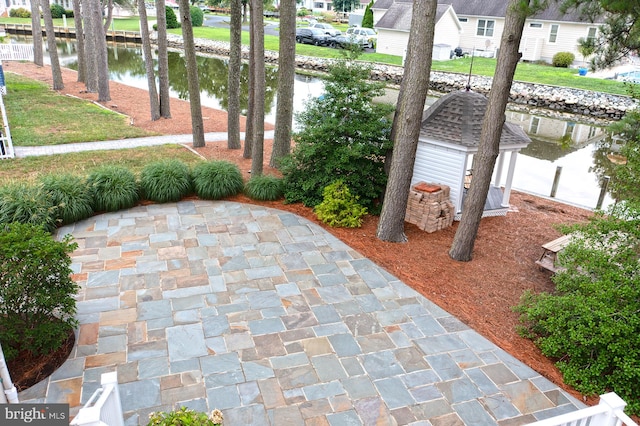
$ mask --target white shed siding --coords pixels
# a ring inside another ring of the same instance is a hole
[[[454,49],[459,46],[460,36],[458,24],[454,15],[448,12],[446,12],[436,24],[434,36],[434,44],[445,44],[450,45],[452,49]]]
[[[376,52],[404,57],[408,42],[409,33],[407,32],[394,30],[380,29],[378,31],[378,37],[376,49]]]
[[[451,149],[432,145],[419,140],[411,183],[413,185],[421,181],[446,185],[450,187],[450,199],[457,209],[456,214],[461,208],[461,193],[464,176],[460,176],[460,170],[464,170],[465,157],[465,153]]]

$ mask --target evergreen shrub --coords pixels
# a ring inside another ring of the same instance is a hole
[[[169,7],[170,6],[165,6],[166,14],[166,21],[167,29],[171,29],[180,28],[181,26],[179,20],[178,20],[173,8]]]
[[[68,234],[60,241],[55,241],[53,237],[39,225],[14,223],[0,225],[0,301],[0,339],[7,359],[13,359],[23,350],[31,351],[34,355],[46,354],[59,348],[67,339],[71,330],[78,324],[74,317],[76,310],[75,296],[79,288],[71,278],[71,260],[69,255],[77,246]]]
[[[333,227],[344,227],[353,228],[361,226],[363,217],[367,214],[367,209],[358,203],[358,198],[351,193],[348,187],[341,179],[325,187],[323,194],[324,200],[313,209],[319,220]]]
[[[575,55],[570,52],[558,52],[553,56],[552,61],[552,66],[557,67],[567,68],[572,64],[575,59]]]
[[[55,3],[50,5],[51,14],[53,19],[61,19],[64,14],[65,16],[66,12],[63,6],[59,4]]]
[[[31,18],[31,12],[27,9],[20,7],[22,8],[11,9],[9,13],[10,18],[11,17],[22,18]]]
[[[192,22],[192,26],[195,27],[200,27],[203,25],[204,17],[204,12],[197,6],[190,6],[190,14]]]

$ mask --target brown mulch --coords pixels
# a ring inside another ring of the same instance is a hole
[[[464,263],[451,260],[448,254],[457,225],[448,229],[429,234],[408,223],[404,227],[409,242],[402,244],[382,242],[376,238],[377,217],[367,217],[362,227],[357,229],[325,228],[351,247],[378,264],[499,346],[549,379],[581,398],[579,394],[563,384],[561,375],[550,360],[543,356],[532,342],[519,336],[515,330],[519,316],[511,310],[524,291],[530,289],[536,292],[553,290],[549,272],[540,269],[535,263],[542,253],[541,245],[560,236],[554,225],[587,221],[592,212],[583,209],[522,193],[511,192],[512,211],[505,217],[486,218],[482,220],[475,246],[473,261]],[[171,110],[172,118],[151,122],[148,116],[148,93],[143,90],[114,83],[110,85],[112,99],[105,106],[131,116],[135,126],[163,134],[191,134],[189,103],[172,98]],[[205,157],[228,160],[237,163],[244,172],[251,169],[250,160],[242,159],[242,150],[227,150],[225,142],[215,142],[196,150]],[[39,68],[29,63],[12,63],[5,65],[5,70],[52,83],[49,67]],[[318,223],[311,210],[298,204],[286,205],[279,202],[260,203],[237,195],[232,201],[260,204],[292,212]],[[203,107],[205,132],[222,131],[226,130],[226,112]],[[97,99],[96,94],[83,93],[84,86],[76,82],[76,72],[64,69],[65,89],[60,92],[93,100]],[[277,173],[268,166],[271,141],[265,141],[265,173]],[[269,130],[273,125],[264,125]]]

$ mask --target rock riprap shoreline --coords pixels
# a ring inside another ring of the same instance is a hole
[[[630,97],[577,89],[521,82],[514,82],[511,89],[510,100],[511,105],[524,107],[528,109],[541,108],[559,112],[580,115],[601,120],[620,120],[627,111],[636,107],[638,103]],[[468,81],[468,76],[463,74],[431,71],[430,90],[442,93],[465,89]],[[388,65],[374,64],[371,75],[372,80],[383,81],[393,85],[399,85],[402,81],[403,67]],[[204,39],[196,39],[196,48],[199,52],[219,56],[229,56],[229,43]],[[298,68],[303,70],[317,72],[327,72],[332,60],[298,55],[296,59]],[[490,90],[492,78],[474,75],[471,81],[472,89],[477,92],[486,94]],[[183,47],[181,35],[168,34],[168,42],[170,47],[179,49]],[[265,62],[272,64],[277,64],[278,52],[265,51]],[[242,54],[244,59],[248,59],[248,46],[243,46]],[[157,36],[154,32],[151,37]]]

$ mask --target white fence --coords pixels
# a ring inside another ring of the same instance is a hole
[[[103,373],[101,379],[101,388],[96,390],[94,393],[71,423],[72,426],[124,426],[123,416],[117,381],[117,372]]]
[[[34,57],[33,46],[32,44],[0,44],[0,60],[20,60],[33,61]]]
[[[598,405],[529,424],[528,426],[585,426],[589,425],[596,426],[619,426],[623,425],[630,426],[637,426],[639,425],[622,412],[627,403],[615,393],[611,392],[600,396],[600,400]]]

